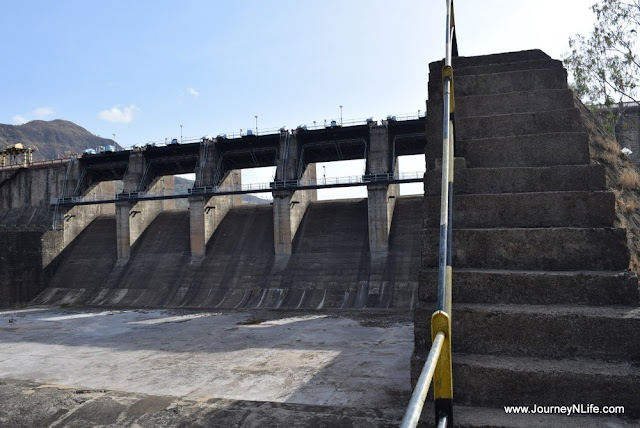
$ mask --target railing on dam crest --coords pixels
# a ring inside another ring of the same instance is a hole
[[[423,170],[414,172],[370,174],[341,177],[321,178],[310,180],[291,180],[246,184],[234,186],[198,186],[181,191],[137,192],[64,197],[53,199],[50,205],[85,205],[111,203],[121,201],[137,201],[167,199],[176,199],[187,198],[191,196],[210,196],[236,194],[263,193],[278,191],[289,191],[330,188],[363,186],[374,184],[390,184],[415,183],[423,181]]]

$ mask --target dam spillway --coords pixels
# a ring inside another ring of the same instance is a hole
[[[118,263],[115,238],[116,218],[108,215],[97,217],[60,256],[59,266],[45,290],[35,301],[42,304],[78,304],[94,306],[145,308],[285,308],[290,309],[411,308],[420,267],[420,240],[422,197],[398,197],[389,236],[389,251],[380,255],[369,252],[366,199],[356,199],[311,202],[303,218],[292,245],[292,255],[274,255],[273,210],[271,205],[242,205],[229,210],[207,244],[205,257],[193,260],[189,250],[189,212],[185,210],[164,211],[157,215],[132,248],[130,260],[125,264]]]

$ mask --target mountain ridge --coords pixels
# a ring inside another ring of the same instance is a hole
[[[27,147],[34,149],[33,160],[38,161],[56,159],[64,156],[65,152],[69,152],[73,154],[80,154],[86,149],[109,145],[114,145],[119,150],[123,149],[114,140],[100,137],[93,134],[84,128],[70,121],[59,119],[49,121],[37,120],[30,121],[21,125],[0,124],[0,151],[11,145],[20,143]]]
[[[33,160],[38,161],[62,158],[67,151],[73,154],[81,154],[87,148],[96,148],[100,146],[113,145],[119,150],[124,150],[114,140],[104,138],[94,135],[82,127],[70,121],[59,119],[49,121],[34,120],[21,125],[0,124],[0,151],[11,145],[20,143],[27,147],[34,149]],[[184,192],[193,185],[193,180],[180,177],[174,177],[176,190]],[[269,204],[272,200],[259,198],[253,195],[243,195],[243,200],[248,203],[257,204]],[[187,200],[179,200],[178,207],[186,209],[188,205]]]

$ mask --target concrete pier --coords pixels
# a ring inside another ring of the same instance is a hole
[[[290,255],[292,251],[292,243],[299,226],[310,203],[317,200],[317,190],[303,190],[292,192],[273,192],[274,232],[274,250],[276,255]],[[316,168],[315,164],[310,164],[303,175],[302,180],[315,180],[316,172]]]
[[[310,202],[317,200],[317,190],[286,191],[273,191],[274,244],[274,251],[277,256],[286,256],[291,254],[293,240]],[[276,181],[293,180],[304,182],[316,181],[316,166],[313,162],[307,165],[301,177],[297,177],[300,158],[300,149],[295,131],[292,135],[281,134],[279,156],[276,168]]]
[[[399,193],[399,186],[397,185],[371,185],[367,186],[368,198],[368,219],[369,241],[369,249],[371,253],[384,253],[388,251],[389,243],[389,236],[396,199]]]
[[[396,198],[399,194],[399,185],[395,184],[388,185],[376,184],[367,186],[368,198],[368,215],[369,249],[372,254],[387,252],[389,247],[389,234],[392,221]],[[387,126],[371,126],[370,131],[370,140],[367,160],[366,173],[371,175],[376,174],[394,173],[396,159],[392,159],[393,155],[389,142],[389,135]]]
[[[175,200],[155,200],[134,203],[125,201],[116,203],[116,234],[118,263],[126,263],[129,259],[132,246],[161,211],[175,209]],[[174,177],[155,176],[147,170],[147,163],[145,157],[139,152],[132,152],[129,158],[129,168],[123,179],[123,192],[128,193],[146,190],[147,191],[160,194],[164,192],[173,194],[174,188]]]

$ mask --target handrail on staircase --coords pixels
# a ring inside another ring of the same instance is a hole
[[[417,426],[431,382],[433,379],[435,406],[435,423],[438,428],[453,428],[453,393],[451,347],[451,328],[452,282],[451,254],[452,232],[451,227],[454,168],[454,118],[455,104],[453,82],[452,56],[458,56],[457,40],[455,30],[453,0],[447,0],[447,20],[445,64],[442,71],[443,83],[443,148],[442,171],[441,210],[439,252],[438,294],[436,311],[432,315],[431,324],[432,345],[401,424],[401,428],[412,428]]]

